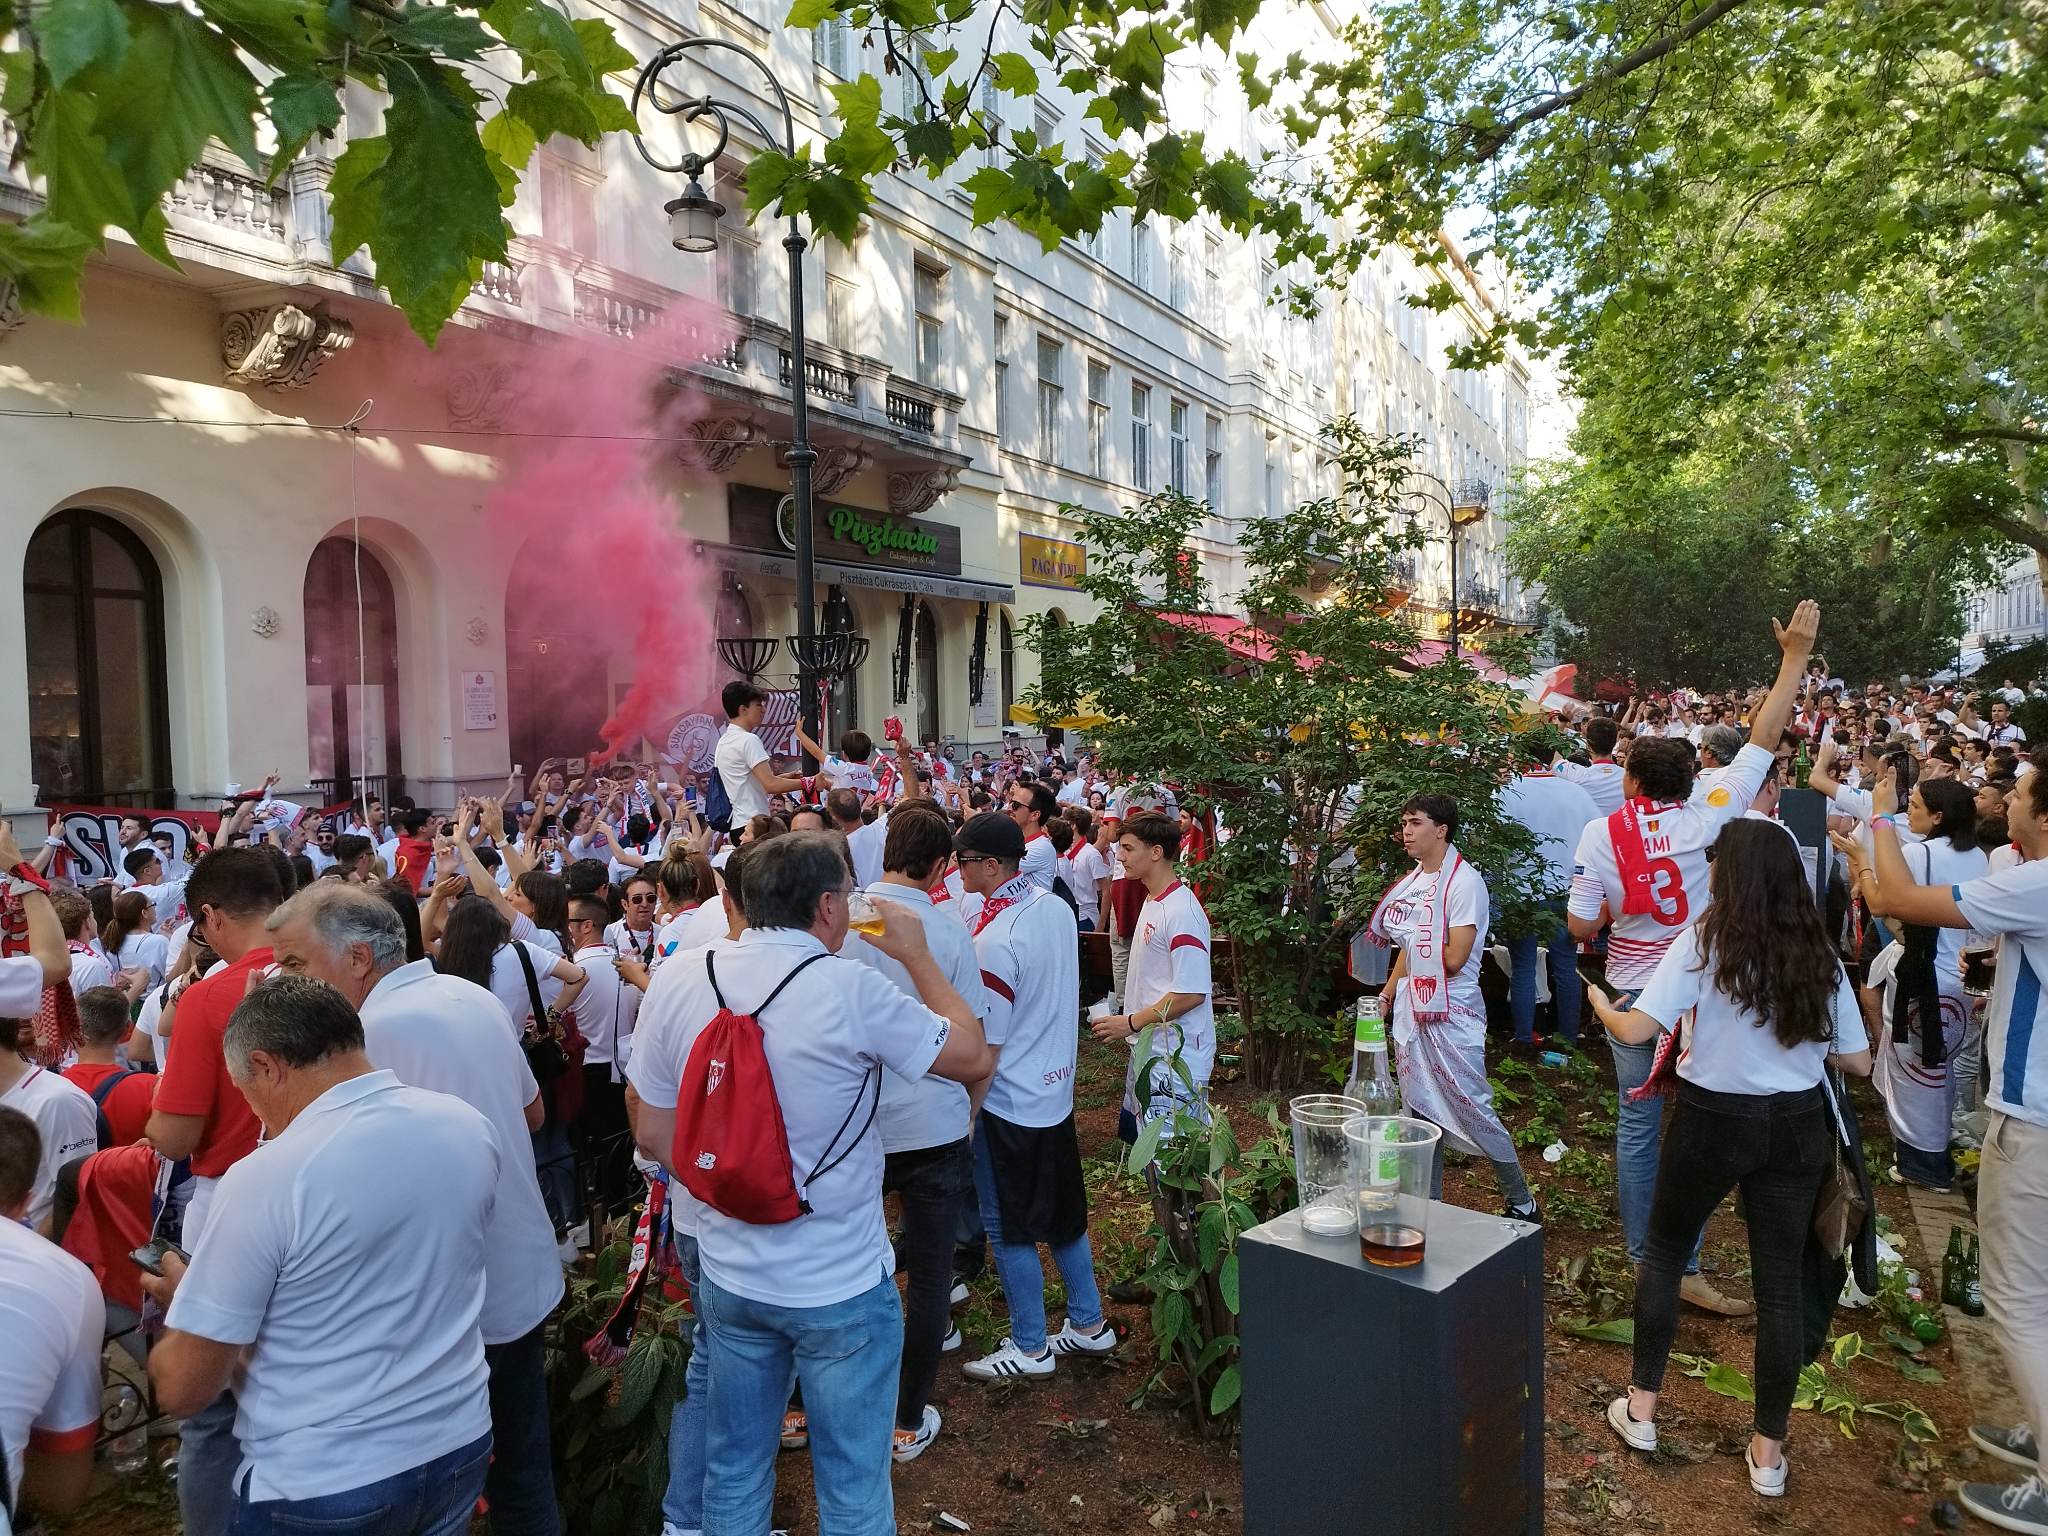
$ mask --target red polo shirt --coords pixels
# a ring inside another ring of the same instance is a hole
[[[112,1133],[114,1146],[129,1146],[142,1138],[151,1107],[157,1078],[150,1073],[134,1072],[116,1084],[101,1107]],[[124,1069],[115,1064],[90,1064],[81,1062],[63,1070],[62,1076],[91,1095],[102,1082]]]
[[[223,1043],[226,1024],[258,972],[272,963],[273,951],[265,945],[186,989],[176,1004],[168,1060],[154,1099],[154,1110],[165,1114],[203,1117],[205,1124],[190,1161],[195,1176],[217,1178],[256,1147],[261,1133],[260,1121],[226,1071]]]

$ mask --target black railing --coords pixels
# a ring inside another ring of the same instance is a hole
[[[379,774],[350,778],[322,777],[309,779],[308,786],[320,806],[338,803],[344,799],[374,797],[389,806],[391,793],[404,793],[404,777]]]
[[[1451,488],[1453,509],[1460,511],[1469,509],[1486,510],[1491,506],[1491,484],[1483,480],[1468,480],[1455,483]]]

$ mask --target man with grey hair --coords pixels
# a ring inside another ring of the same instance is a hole
[[[430,959],[407,963],[402,921],[389,902],[370,888],[327,879],[300,892],[269,916],[268,929],[279,969],[327,983],[359,1011],[369,1059],[410,1087],[453,1095],[489,1120],[499,1154],[495,1201],[485,1251],[480,1325],[488,1371],[494,1455],[487,1482],[492,1530],[500,1536],[553,1536],[560,1528],[552,1480],[544,1349],[545,1322],[563,1295],[563,1281],[553,1229],[539,1188],[528,1135],[544,1118],[540,1091],[492,993],[465,979],[436,972]]]
[[[641,1150],[670,1169],[711,1166],[715,1148],[676,1145],[681,1085],[694,1044],[723,1007],[757,1019],[803,1213],[784,1223],[755,1223],[704,1204],[696,1230],[702,1276],[694,1297],[709,1359],[703,1530],[717,1533],[765,1531],[769,1526],[779,1429],[793,1375],[802,1386],[821,1530],[837,1536],[894,1536],[890,1467],[903,1324],[882,1200],[884,1151],[873,1124],[883,1071],[914,1084],[930,1073],[959,1082],[978,1082],[994,1065],[977,1015],[947,980],[914,913],[879,902],[882,927],[866,943],[901,966],[916,994],[911,997],[871,967],[839,955],[848,934],[852,881],[841,838],[806,831],[750,845],[742,892],[748,928],[733,944],[676,955],[655,975],[640,1014],[627,1076],[639,1098],[634,1130]]]
[[[176,1418],[214,1403],[239,1371],[235,1429],[242,1456],[234,1478],[233,1529],[242,1536],[316,1527],[339,1536],[457,1536],[466,1531],[491,1451],[487,1374],[479,1327],[484,1263],[501,1157],[490,1123],[458,1099],[409,1087],[370,1062],[358,1014],[335,988],[306,977],[281,976],[255,984],[230,1016],[222,1047],[228,1074],[269,1133],[260,1154],[241,1159],[221,1177],[214,1210],[188,1267],[170,1253],[144,1287],[167,1310],[166,1331],[149,1356],[159,1410]]]
[[[1695,784],[1695,795],[1703,794],[1713,786],[1734,761],[1747,739],[1736,726],[1716,724],[1704,728],[1697,744],[1699,756],[1699,771]]]

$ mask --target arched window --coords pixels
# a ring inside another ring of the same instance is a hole
[[[310,770],[315,788],[335,802],[362,793],[388,798],[403,792],[396,604],[388,574],[375,553],[344,536],[322,540],[309,560],[304,583],[305,646]]]
[[[28,672],[30,752],[41,799],[146,806],[173,803],[161,577],[152,555],[130,530],[106,514],[80,508],[57,513],[39,528],[28,545],[23,582]]]
[[[929,603],[919,603],[915,620],[915,660],[917,727],[918,739],[923,742],[936,741],[939,736],[939,678],[940,672],[936,621]]]
[[[511,761],[524,769],[531,784],[541,763],[552,757],[569,758],[588,752],[600,739],[600,729],[610,714],[609,649],[601,621],[592,615],[593,597],[564,587],[552,538],[537,535],[522,545],[509,574],[506,599],[507,720]],[[720,622],[726,618],[721,598]]]
[[[1006,728],[1011,722],[1011,711],[1016,701],[1015,684],[1015,638],[1010,616],[1005,612],[1000,615],[1000,659],[1001,709],[1000,725]]]

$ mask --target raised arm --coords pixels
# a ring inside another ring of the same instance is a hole
[[[28,952],[38,961],[46,985],[53,986],[70,975],[69,955],[61,923],[46,891],[28,885],[19,894],[18,900],[26,923]],[[0,873],[11,871],[24,863],[10,824],[0,819]]]
[[[1809,774],[1809,786],[1831,800],[1843,786],[1840,780],[1832,771],[1837,758],[1835,739],[1831,734],[1821,745]]]
[[[1788,625],[1773,620],[1773,629],[1781,649],[1780,669],[1770,691],[1757,711],[1752,726],[1750,743],[1774,752],[1788,725],[1806,663],[1816,639],[1820,617],[1818,604],[1808,598],[1797,605]]]

